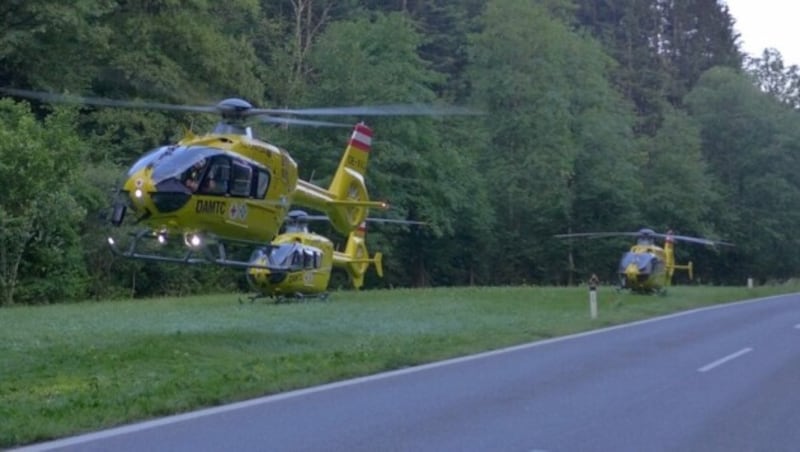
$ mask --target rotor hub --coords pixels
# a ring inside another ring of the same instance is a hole
[[[220,101],[216,107],[224,119],[240,119],[246,116],[249,111],[253,109],[252,104],[240,98],[230,98]]]

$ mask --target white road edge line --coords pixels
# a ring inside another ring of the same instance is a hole
[[[748,347],[743,349],[724,357],[702,367],[698,369],[698,372],[706,372],[715,368],[727,362],[742,356],[752,351],[754,348]]]
[[[551,338],[491,351],[375,374],[267,396],[150,420],[140,422],[98,431],[30,445],[8,451],[25,452],[36,452],[83,444],[106,438],[147,430],[203,417],[304,396],[345,387],[428,370],[483,358],[523,350],[536,348],[547,345],[605,333],[612,331],[640,326],[699,313],[789,297],[797,297],[798,293],[783,294],[720,304],[684,311],[653,318],[587,331],[566,336]]]

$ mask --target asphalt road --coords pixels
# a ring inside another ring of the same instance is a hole
[[[109,451],[412,451],[800,451],[800,295],[795,294],[705,309],[593,332],[307,389],[31,446],[22,450]]]

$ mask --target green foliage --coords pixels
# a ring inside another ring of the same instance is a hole
[[[108,39],[112,51],[105,55],[104,68],[95,79],[96,93],[117,97],[121,95],[136,96],[163,101],[205,103],[226,96],[236,95],[259,100],[263,95],[263,87],[258,77],[262,68],[243,30],[230,30],[229,23],[244,22],[246,17],[257,13],[257,5],[252,1],[227,2],[224,7],[216,6],[216,2],[197,1],[191,2],[150,2],[119,6],[105,17],[103,22],[115,31]]]
[[[76,89],[85,88],[97,69],[101,54],[108,49],[107,41],[113,34],[112,30],[101,24],[103,16],[114,8],[115,2],[103,0],[77,0],[66,2],[55,0],[9,0],[0,7],[0,85],[27,84],[48,89],[61,89],[65,87]]]
[[[84,270],[74,263],[80,260],[79,238],[76,227],[84,212],[74,199],[70,189],[79,176],[78,168],[83,153],[77,136],[74,132],[75,110],[58,109],[41,124],[35,119],[25,103],[15,103],[9,100],[0,100],[0,179],[10,182],[0,194],[0,283],[0,304],[12,304],[18,295],[22,301],[46,301],[58,298],[76,298],[84,294],[81,280]],[[44,291],[49,295],[43,300],[36,291]],[[47,287],[41,287],[42,279],[47,279]]]
[[[453,237],[457,229],[468,225],[455,223],[466,216],[462,213],[470,207],[470,196],[482,196],[485,189],[480,182],[473,160],[477,147],[464,138],[453,136],[458,129],[453,122],[436,122],[430,118],[394,119],[376,119],[372,122],[376,129],[375,148],[367,178],[374,197],[388,198],[393,206],[407,217],[428,222],[423,239],[434,240],[438,237]],[[422,43],[422,37],[407,18],[399,14],[375,15],[339,22],[328,27],[311,55],[315,74],[312,104],[328,103],[336,105],[420,102],[427,103],[435,100],[434,85],[442,80],[441,75],[429,69],[416,52]],[[408,283],[426,284],[429,278],[428,270],[420,263],[424,261],[442,261],[433,265],[447,265],[440,255],[436,256],[436,247],[409,247],[408,242],[421,239],[417,232],[387,231],[384,227],[385,236],[376,239],[389,248],[381,248],[386,255],[401,262],[401,268],[414,268],[416,273],[398,272],[388,280],[388,284]],[[312,165],[323,174],[330,174],[337,159],[336,154],[327,154],[328,164]],[[463,179],[477,181],[471,194],[452,183]],[[312,162],[322,159],[318,156],[305,159]],[[412,279],[397,280],[404,274]]]
[[[545,0],[363,1],[155,0],[137,3],[112,0],[12,0],[0,8],[0,85],[123,99],[209,105],[231,95],[269,106],[288,107],[408,103],[474,103],[487,114],[470,118],[368,118],[376,133],[367,182],[372,198],[388,200],[394,208],[386,216],[427,221],[426,228],[374,227],[369,234],[369,247],[386,255],[387,279],[370,278],[367,284],[389,286],[573,282],[589,271],[611,278],[623,243],[612,241],[577,247],[550,239],[555,233],[671,227],[682,233],[722,237],[740,244],[734,252],[691,251],[695,266],[706,281],[740,280],[744,274],[784,279],[800,271],[794,204],[800,199],[796,159],[799,128],[789,107],[797,106],[797,67],[786,68],[775,50],[748,62],[749,79],[739,73],[741,59],[728,7],[713,0],[666,2],[659,0]],[[178,140],[184,127],[204,133],[216,117],[105,107],[52,112],[47,105],[36,101],[30,109],[2,104],[0,175],[16,181],[0,194],[0,271],[4,301],[49,302],[89,296],[98,298],[167,293],[181,294],[240,287],[240,271],[146,264],[113,258],[104,244],[108,231],[101,212],[109,205],[109,190],[132,162],[149,149]],[[262,125],[258,134],[288,149],[300,165],[301,177],[325,185],[338,162],[348,135],[340,130],[284,129],[266,131]]]
[[[763,92],[768,93],[784,103],[796,109],[800,107],[800,67],[793,65],[786,67],[780,52],[775,49],[765,49],[760,57],[748,59],[746,63],[746,69],[756,80],[757,84]]]
[[[641,199],[644,217],[648,219],[648,224],[661,230],[672,229],[686,235],[713,235],[713,231],[708,229],[715,216],[711,206],[718,202],[714,191],[715,187],[702,154],[700,131],[686,114],[677,110],[667,109],[662,127],[653,138],[644,138],[643,144],[647,149],[648,161],[644,164],[642,179],[646,188],[645,196]]]
[[[638,184],[637,158],[631,139],[632,118],[626,105],[611,88],[605,76],[611,63],[594,40],[573,33],[566,24],[552,18],[544,8],[515,0],[502,0],[489,3],[482,32],[474,38],[472,75],[475,97],[491,113],[487,122],[492,152],[484,154],[482,161],[490,180],[494,182],[492,200],[505,236],[495,260],[501,264],[494,268],[510,282],[559,280],[558,246],[543,238],[562,232],[578,223],[585,226],[608,227],[635,210],[632,200]],[[608,216],[592,224],[584,220],[598,216]]]
[[[734,22],[727,6],[715,0],[683,0],[685,1],[660,2],[663,17],[661,34],[662,55],[669,63],[669,70],[672,74],[673,80],[670,98],[676,105],[695,84],[703,72],[715,66],[722,66],[738,69],[742,66],[742,58],[736,43],[738,37],[734,29]]]
[[[603,43],[606,50],[619,64],[614,75],[615,85],[636,106],[639,122],[637,128],[638,133],[652,136],[658,131],[666,105],[681,106],[682,98],[696,82],[702,72],[714,66],[741,67],[741,57],[735,42],[737,37],[733,29],[733,21],[726,6],[715,0],[688,0],[679,2],[656,0],[612,0],[600,2],[592,0],[577,0],[578,9],[577,14],[578,22]]]
[[[737,243],[744,258],[738,262],[740,267],[730,270],[742,277],[749,275],[765,278],[767,273],[783,278],[792,276],[798,267],[797,253],[793,252],[800,244],[800,240],[794,232],[794,226],[800,218],[793,207],[800,199],[800,179],[794,169],[799,165],[797,148],[800,126],[796,113],[778,100],[759,91],[747,77],[724,68],[718,68],[705,73],[686,100],[693,117],[701,125],[704,154],[720,183],[721,193],[720,203],[713,206],[719,216],[720,232]]]
[[[320,38],[312,51],[312,62],[318,76],[313,79],[314,89],[312,93],[314,100],[324,99],[335,104],[339,102],[349,102],[355,105],[383,102],[427,102],[433,100],[434,96],[430,88],[431,83],[439,80],[440,76],[425,68],[425,64],[416,52],[422,41],[422,36],[415,31],[411,22],[401,14],[376,14],[369,18],[364,17],[332,24]]]

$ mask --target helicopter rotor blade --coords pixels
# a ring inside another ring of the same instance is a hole
[[[324,121],[285,117],[281,117],[266,115],[260,115],[255,117],[261,122],[288,126],[289,125],[309,126],[318,127],[331,127],[352,128],[354,124]]]
[[[380,223],[397,224],[420,225],[426,225],[427,223],[422,221],[408,220],[386,218],[368,217],[364,220],[369,223]],[[301,216],[296,214],[295,218],[307,221],[329,221],[329,217],[325,215],[308,215],[306,214]],[[290,211],[290,215],[292,214]]]
[[[669,236],[676,240],[707,245],[714,246],[718,245],[729,246],[736,246],[732,243],[728,242],[709,239],[678,235],[670,234],[656,234],[657,236],[665,238]]]
[[[112,107],[188,112],[233,114],[238,117],[281,115],[308,116],[438,116],[461,115],[480,115],[484,113],[466,107],[454,106],[442,106],[418,104],[394,104],[366,106],[311,108],[296,109],[254,108],[249,102],[236,98],[226,99],[216,105],[186,105],[134,100],[123,100],[67,94],[62,94],[6,87],[0,87],[0,92],[12,96],[38,100],[43,102]],[[319,122],[315,123],[303,123],[296,119],[275,117],[274,119],[261,119],[265,122],[329,127],[344,127],[344,124]],[[348,123],[346,127],[351,127]]]
[[[247,113],[251,115],[270,114],[280,114],[314,116],[438,116],[461,115],[479,115],[484,114],[466,107],[452,106],[440,106],[416,104],[390,104],[386,105],[364,106],[294,109],[269,109],[255,108]]]
[[[392,224],[422,225],[426,225],[426,222],[409,220],[381,218],[372,217],[368,217],[364,220],[369,223]],[[312,215],[305,218],[309,221],[329,221],[329,217],[322,215]]]
[[[215,106],[183,105],[141,101],[130,101],[65,94],[59,94],[12,88],[0,87],[0,92],[13,96],[28,98],[50,103],[56,103],[113,107],[188,112],[211,113],[216,113],[220,110]]]
[[[589,239],[625,236],[636,237],[643,236],[647,236],[664,239],[671,237],[676,240],[713,246],[717,245],[734,246],[734,244],[728,242],[694,237],[680,235],[659,233],[654,232],[648,229],[634,232],[596,232],[582,233],[560,234],[554,235],[555,238],[585,238]]]
[[[419,225],[427,225],[427,223],[422,221],[396,219],[382,218],[368,217],[365,221],[373,223],[396,224]]]
[[[627,236],[637,236],[641,233],[637,232],[590,232],[588,233],[580,233],[558,234],[554,235],[555,238],[585,238],[589,239],[600,238],[614,237]]]

